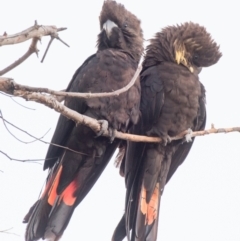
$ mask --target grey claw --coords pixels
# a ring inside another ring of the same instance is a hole
[[[172,139],[168,134],[167,137],[167,143],[171,143]]]
[[[104,120],[98,120],[98,124],[99,123],[101,127],[100,131],[96,134],[96,138],[97,137],[101,136],[104,132],[108,131],[108,125],[109,127],[108,121]]]
[[[170,136],[168,135],[164,137],[161,137],[163,141],[162,142],[163,145],[165,146],[170,143],[171,143],[172,140]]]
[[[111,144],[114,140],[116,136],[116,129],[110,128],[109,129],[110,142]]]
[[[193,132],[191,128],[190,127],[187,131],[189,132],[185,135],[185,138],[186,142],[192,142],[192,134]]]
[[[104,120],[98,120],[98,124],[99,123],[101,127],[100,131],[96,133],[96,138],[100,136],[103,136],[101,135],[105,132],[108,132],[109,134],[110,143],[112,143],[114,140],[116,136],[116,129],[114,129],[110,127],[109,126],[108,121]]]
[[[153,128],[151,129],[145,133],[149,136],[156,136],[156,133],[162,140],[161,144],[164,146],[165,146],[170,143],[171,143],[172,139],[168,134],[160,132],[160,131],[155,128],[154,130]]]

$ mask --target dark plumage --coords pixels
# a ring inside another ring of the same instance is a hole
[[[198,75],[202,67],[207,67],[217,63],[221,56],[219,48],[204,27],[190,22],[181,25],[166,27],[153,38],[146,50],[146,55],[143,64],[143,69],[141,75],[141,102],[140,109],[142,113],[141,120],[137,125],[132,128],[131,133],[138,134],[156,136],[163,138],[164,142],[159,144],[143,143],[128,143],[127,150],[121,166],[121,173],[124,173],[126,184],[126,205],[125,214],[118,225],[114,233],[112,241],[121,241],[127,234],[131,241],[155,241],[157,238],[158,220],[161,195],[166,184],[177,169],[182,163],[190,151],[193,142],[173,141],[168,144],[169,136],[174,136],[189,128],[195,131],[204,129],[206,121],[205,94],[205,89],[199,80]]]
[[[121,140],[115,140],[111,144],[108,138],[100,136],[96,139],[96,134],[89,128],[81,124],[77,125],[72,121],[61,115],[51,142],[62,145],[74,150],[75,152],[66,150],[55,146],[49,146],[44,165],[44,169],[50,168],[45,189],[40,198],[29,211],[24,220],[28,224],[26,232],[26,241],[33,241],[41,238],[53,241],[59,240],[67,226],[75,207],[82,201],[97,180],[106,166],[117,147],[121,144]],[[114,1],[106,0],[103,5],[100,17],[100,22],[101,32],[98,37],[98,49],[97,53],[89,57],[75,73],[66,91],[75,92],[110,92],[126,86],[133,76],[138,66],[139,61],[143,51],[143,37],[140,22],[134,15],[126,10],[123,5],[119,4]],[[136,83],[126,92],[118,96],[99,98],[84,99],[74,98],[66,98],[65,103],[66,106],[80,113],[94,118],[98,120],[104,119],[108,121],[110,127],[124,132],[128,130],[130,124],[136,124],[139,118],[140,90],[140,82],[138,78]]]

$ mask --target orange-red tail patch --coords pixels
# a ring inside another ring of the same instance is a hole
[[[54,203],[57,196],[57,188],[59,183],[61,172],[62,174],[62,167],[61,165],[57,173],[50,189],[48,193],[48,203],[53,206]]]
[[[144,186],[143,185],[141,191],[141,195],[140,208],[142,213],[146,216],[145,223],[147,225],[151,225],[153,222],[157,217],[158,211],[159,193],[159,183],[157,183],[151,198],[149,203],[146,202],[146,190]]]
[[[76,197],[75,198],[74,194],[77,188],[76,182],[75,180],[71,182],[63,192],[60,196],[60,200],[64,200],[63,201],[66,205],[71,206],[75,203]]]
[[[59,184],[60,177],[62,172],[62,166],[60,166],[54,179],[50,179],[47,183],[44,191],[42,195],[43,198],[48,192],[48,203],[52,206],[53,206],[56,199],[58,197],[57,192],[57,188]],[[76,198],[74,195],[75,192],[77,188],[76,182],[74,179],[66,188],[62,193],[60,196],[59,201],[59,203],[62,199],[63,201],[66,205],[72,206],[75,202]]]

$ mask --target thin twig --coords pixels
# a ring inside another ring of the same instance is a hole
[[[81,93],[69,92],[57,91],[46,88],[36,87],[32,87],[24,85],[21,85],[17,83],[13,80],[9,78],[0,77],[0,91],[14,95],[13,92],[14,91],[18,90],[31,92],[46,93],[51,94],[57,96],[73,97],[84,98],[91,98],[102,97],[117,96],[125,92],[132,87],[141,71],[142,67],[140,66],[139,66],[136,71],[130,82],[124,87],[115,91],[111,92],[95,93]]]
[[[36,109],[31,108],[21,104],[15,100],[13,99],[15,98],[19,98],[16,96],[12,96],[7,94],[0,91],[0,95],[1,94],[8,97],[14,102],[22,107],[30,110],[34,110],[35,112]]]
[[[0,230],[0,232],[6,232],[14,228],[12,227],[4,230]]]
[[[4,118],[2,117],[4,116],[0,116],[1,119],[3,119],[3,121],[17,129],[30,136],[31,138],[32,136],[35,140],[28,143],[31,143],[35,141],[39,141],[45,144],[47,144],[55,146],[69,151],[83,155],[88,155],[85,153],[79,152],[65,146],[60,145],[53,143],[42,140],[42,138],[44,138],[46,134],[51,130],[49,129],[42,137],[38,138],[32,135],[26,131],[20,128],[8,121]],[[2,115],[1,109],[0,111],[1,115]],[[26,144],[28,144],[27,142]]]
[[[55,37],[51,36],[50,40],[46,49],[42,58],[41,62],[42,64],[44,60],[49,49],[52,42],[53,42],[54,38]]]
[[[58,36],[54,37],[68,47],[71,47],[69,45]]]
[[[66,27],[60,27],[62,28],[57,28],[57,32],[63,31],[67,29]]]
[[[0,233],[10,234],[18,236],[21,236],[15,233],[9,232],[8,231],[12,229],[12,228],[13,227],[9,228],[5,230],[0,230]]]
[[[35,111],[37,109],[31,108],[21,104],[15,100],[14,99],[14,98],[10,96],[11,100],[20,106],[29,110],[31,110]]]
[[[47,47],[41,61],[42,64],[44,60],[49,49],[51,44],[52,44],[53,40],[56,39],[58,40],[68,47],[70,47],[67,43],[60,38],[57,33],[53,33],[52,35],[51,33],[51,37]]]
[[[21,142],[25,144],[27,144],[35,142],[40,140],[46,136],[46,134],[51,130],[49,129],[42,137],[38,138],[37,138],[25,131],[16,126],[9,122],[5,121],[4,117],[3,116],[1,109],[0,111],[0,118],[2,119],[3,123],[3,124],[6,129],[10,134],[11,135],[16,139]],[[24,141],[23,141],[14,135],[8,128],[6,124],[7,123],[11,125],[15,128],[34,138],[34,140],[28,142]]]
[[[37,164],[41,164],[36,162],[40,161],[44,161],[46,159],[31,159],[33,160],[29,159],[18,159],[10,157],[8,154],[0,150],[0,154],[1,153],[6,156],[9,160],[13,161],[24,162],[33,162]]]

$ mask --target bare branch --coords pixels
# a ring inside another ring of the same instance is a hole
[[[51,94],[57,96],[71,97],[86,98],[106,97],[119,95],[124,92],[125,92],[132,87],[141,71],[142,67],[140,66],[139,66],[130,82],[126,86],[122,88],[112,92],[94,93],[79,93],[71,92],[57,91],[46,88],[36,87],[32,87],[24,85],[20,85],[10,78],[0,77],[0,91],[2,91],[9,94],[14,95],[13,92],[17,90],[22,91],[32,92],[45,93]],[[62,98],[59,99],[62,100]]]
[[[59,40],[61,42],[68,47],[71,47],[59,37],[57,33],[53,33],[55,34],[52,34],[46,50],[45,51],[45,52],[42,58],[41,63],[43,63],[43,62],[50,47],[50,46],[55,38]]]
[[[0,46],[7,45],[15,44],[23,42],[33,38],[38,38],[39,40],[42,36],[46,36],[54,34],[60,31],[66,30],[68,28],[58,28],[55,26],[50,26],[38,25],[35,20],[35,25],[19,33],[17,33],[12,35],[8,35],[6,34],[2,36],[0,36]]]
[[[65,100],[65,96],[58,96],[54,95],[54,97],[55,97],[57,101],[61,102]],[[66,89],[62,90],[59,91],[63,92],[66,92]]]
[[[55,37],[51,36],[50,40],[44,54],[41,61],[42,64],[44,60],[49,49],[52,42],[53,42],[54,38]]]
[[[4,230],[0,230],[0,232],[6,232],[12,229],[12,227]]]
[[[27,132],[16,126],[9,122],[4,119],[1,109],[0,111],[0,118],[2,119],[3,123],[3,124],[6,129],[10,134],[11,135],[16,139],[21,142],[25,144],[27,144],[35,142],[39,140],[40,140],[45,137],[45,136],[50,130],[50,129],[41,137],[39,138],[35,137]],[[23,141],[14,135],[8,128],[6,124],[6,123],[21,131],[30,136],[34,138],[34,140],[28,142],[24,141]]]
[[[43,161],[55,159],[55,157],[51,158],[39,159],[19,159],[13,158],[6,153],[0,150],[0,154],[1,153],[5,156],[10,160],[12,161],[25,162],[33,162],[39,164],[41,164],[37,162],[42,161]],[[65,147],[62,147],[70,151],[81,154],[82,155],[90,156],[88,154],[75,151],[69,148]],[[2,173],[3,171],[0,170]],[[95,156],[98,157],[100,156]],[[61,147],[60,145],[59,147]]]
[[[41,164],[36,162],[40,161],[44,161],[46,159],[31,159],[33,160],[29,159],[18,159],[10,157],[8,154],[0,150],[0,154],[1,153],[6,156],[9,160],[13,161],[24,162],[33,162],[39,164]]]
[[[16,90],[13,83],[11,79],[4,78],[0,78],[0,91],[4,91],[6,93],[21,97],[29,101],[34,101],[45,105],[51,108],[60,113],[66,117],[73,120],[78,124],[82,124],[86,125],[96,132],[100,131],[100,125],[98,121],[94,119],[87,116],[82,115],[76,111],[72,110],[60,103],[53,97],[38,93],[33,93],[26,91],[20,90]],[[139,142],[162,142],[161,138],[155,137],[149,137],[145,136],[133,135],[116,131],[116,138],[132,141]],[[192,137],[201,136],[213,133],[221,133],[236,132],[240,132],[240,127],[226,128],[221,128],[217,129],[213,127],[211,129],[202,131],[194,132],[192,133]],[[170,139],[172,140],[178,140],[183,138],[187,133],[188,135],[188,130],[187,130]],[[102,134],[105,136],[110,136],[108,131],[106,131]]]
[[[4,93],[2,92],[0,92],[0,94],[1,94],[8,97],[14,102],[22,107],[30,110],[34,110],[35,112],[36,109],[31,108],[21,104],[15,100],[14,101],[14,97],[17,98],[16,96],[12,96]]]
[[[25,162],[31,162],[39,164],[41,164],[37,162],[41,161],[45,161],[50,160],[57,158],[57,157],[48,158],[34,159],[19,159],[13,158],[6,153],[0,150],[0,154],[1,153],[5,156],[10,160],[12,161]],[[75,153],[87,156],[91,156],[90,155],[82,152],[78,152],[74,150],[67,147],[62,146],[55,144],[42,141],[44,143],[54,145],[64,149],[68,150],[72,152],[76,152]],[[4,173],[1,169],[0,172]],[[96,157],[101,157],[97,155],[96,155]]]
[[[38,54],[37,44],[38,38],[34,38],[33,37],[32,42],[27,52],[21,57],[16,61],[4,69],[0,71],[0,76],[1,76],[8,72],[22,63],[32,54],[34,53]]]
[[[37,141],[43,142],[42,143],[51,145],[56,146],[63,149],[67,150],[83,155],[88,155],[85,153],[79,152],[65,146],[60,145],[53,143],[42,140],[46,134],[51,130],[49,129],[42,137],[38,138],[36,137],[24,130],[20,128],[8,121],[4,118],[3,117],[3,116],[0,116],[0,117],[3,121],[5,124],[5,122],[10,125],[22,132],[30,136],[30,137],[34,137],[32,138],[36,139],[30,142],[22,142],[26,144],[27,144]],[[0,109],[0,114],[2,115],[2,113]],[[7,130],[9,131],[8,128]],[[17,137],[16,139],[18,139]]]
[[[68,47],[71,47],[69,45],[58,36],[56,36],[54,37]]]
[[[21,236],[17,234],[12,232],[9,232],[9,230],[14,229],[12,227],[4,230],[0,230],[0,233],[10,234],[18,236]]]
[[[100,127],[101,127],[97,120],[94,119],[87,116],[82,115],[77,112],[70,109],[65,106],[57,101],[54,97],[50,96],[48,96],[38,93],[32,93],[27,91],[21,90],[17,90],[15,83],[10,79],[6,78],[0,77],[0,91],[7,93],[12,95],[21,97],[27,100],[34,101],[45,105],[53,109],[67,117],[73,120],[78,124],[82,123],[86,125],[96,132],[100,131]],[[119,132],[115,134],[117,138],[121,138],[122,133]],[[109,134],[107,130],[103,135],[108,136],[109,136]]]
[[[193,132],[191,136],[193,137],[209,135],[210,134],[224,133],[235,132],[240,132],[240,127],[221,128],[215,128],[213,124],[212,124],[211,128],[206,130],[199,131]],[[173,140],[177,140],[181,139],[186,136],[187,133],[188,135],[188,130],[187,130],[183,132],[182,132],[178,135],[174,137],[171,137],[172,142]]]
[[[135,142],[143,142],[154,143],[158,143],[162,142],[162,139],[158,137],[151,137],[139,135],[134,135],[125,133],[117,132],[116,138],[132,141]],[[202,136],[210,134],[224,133],[235,132],[240,132],[240,127],[232,127],[228,128],[212,128],[205,130],[192,132],[191,136],[193,137]],[[176,136],[170,138],[171,141],[183,139],[189,132],[187,129]]]
[[[15,100],[14,99],[12,96],[10,96],[11,100],[20,106],[26,109],[34,111],[37,109],[31,108],[21,104]]]
[[[32,42],[28,50],[23,56],[13,63],[1,71],[0,72],[0,76],[1,76],[8,72],[26,60],[31,54],[36,53],[38,56],[37,42],[40,41],[42,36],[50,35],[51,39],[56,38],[62,42],[64,44],[68,46],[65,42],[60,39],[57,33],[57,32],[65,30],[67,28],[57,28],[54,26],[46,26],[38,25],[36,21],[35,22],[34,26],[31,27],[19,33],[12,35],[7,35],[5,31],[4,36],[0,36],[0,46],[14,44],[20,43],[28,40],[32,38]],[[44,59],[49,48],[50,44],[49,44],[43,58]]]

